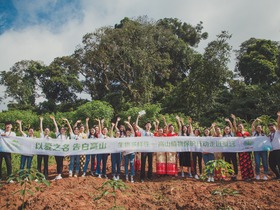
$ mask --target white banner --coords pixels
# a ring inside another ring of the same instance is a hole
[[[46,139],[38,138],[14,137],[1,137],[0,142],[0,152],[7,152],[28,155],[33,155],[38,154],[45,155],[66,156],[71,155],[94,154],[108,153],[127,152],[183,152],[187,151],[194,152],[208,152],[212,153],[217,152],[233,152],[256,151],[267,151],[272,150],[271,142],[268,137],[264,136],[258,137],[249,137],[245,138],[241,137],[189,137],[179,136],[177,137],[140,137],[118,138],[95,139],[77,140]]]

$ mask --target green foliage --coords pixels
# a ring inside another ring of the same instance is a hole
[[[113,196],[114,201],[114,205],[112,209],[119,209],[116,204],[117,196],[117,191],[123,191],[129,188],[128,187],[122,180],[109,180],[105,182],[104,182],[100,188],[98,189],[102,191],[102,192],[98,197],[94,198],[94,201],[98,200],[104,197],[105,196],[109,195]]]
[[[111,105],[105,101],[93,100],[93,101],[85,103],[79,107],[78,108],[75,113],[75,117],[78,121],[78,119],[85,120],[88,116],[91,120],[92,121],[88,122],[92,124],[96,118],[101,119],[105,119],[105,124],[108,125],[112,117],[113,117],[114,111]]]
[[[42,184],[48,186],[50,186],[50,182],[46,180],[44,175],[36,170],[32,169],[24,169],[20,170],[10,176],[7,182],[11,182],[12,181],[16,182],[20,185],[20,189],[14,192],[13,194],[17,194],[19,193],[22,200],[21,210],[22,209],[24,209],[26,200],[25,199],[27,194],[29,194],[32,196],[34,193],[34,189],[35,191],[39,191],[41,190],[41,186]]]
[[[241,193],[237,190],[236,190],[229,188],[223,188],[219,189],[216,189],[211,192],[211,195],[219,195],[221,197],[222,201],[222,206],[217,209],[225,210],[229,210],[233,209],[232,207],[227,204],[225,200],[225,196],[235,196],[240,194]]]
[[[232,169],[232,165],[222,159],[217,159],[219,160],[212,160],[208,162],[204,168],[204,172],[202,177],[200,178],[205,179],[207,174],[209,173],[214,174],[214,170],[218,170],[220,174],[217,175],[221,176],[217,178],[220,178],[228,176],[234,172]]]
[[[260,85],[265,84],[270,85],[278,81],[279,81],[279,74],[280,70],[279,61],[279,43],[270,40],[260,39],[251,38],[241,44],[241,47],[239,51],[237,51],[237,60],[238,60],[236,68],[237,73],[244,77],[244,83],[251,85]]]

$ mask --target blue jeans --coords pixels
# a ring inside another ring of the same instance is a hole
[[[215,159],[214,156],[214,154],[212,153],[206,153],[208,154],[203,154],[203,160],[205,165],[207,165],[208,162]],[[211,171],[207,170],[207,176],[213,176],[214,174],[214,172],[209,172]]]
[[[255,164],[256,164],[255,171],[258,176],[260,173],[260,158],[262,159],[262,163],[264,170],[264,174],[268,174],[268,155],[267,151],[256,151],[254,152]]]
[[[86,155],[86,160],[83,170],[84,173],[88,172],[87,171],[88,165],[90,161],[91,158],[91,172],[95,171],[94,170],[95,156],[95,154],[91,154],[93,155]]]
[[[25,168],[25,164],[27,164],[27,169],[31,169],[32,161],[33,156],[29,156],[21,155],[20,168],[20,169],[24,169]]]
[[[99,174],[106,175],[106,167],[108,156],[108,154],[97,154],[97,160],[96,171],[96,175],[101,175]],[[102,162],[102,174],[100,169],[101,165],[101,160]]]
[[[113,176],[118,175],[120,175],[120,171],[121,159],[121,153],[111,153],[111,157],[112,169],[112,174]]]
[[[130,162],[130,175],[133,176],[135,175],[135,171],[134,164],[135,153],[130,153],[132,154],[128,154],[124,156],[125,160],[125,175],[128,175],[128,166]]]
[[[70,156],[70,160],[69,171],[73,172],[74,162],[75,164],[75,170],[77,175],[79,173],[80,163],[80,155],[72,155],[74,156]]]

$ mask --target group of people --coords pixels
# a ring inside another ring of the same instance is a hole
[[[273,147],[272,151],[254,151],[255,169],[256,177],[254,173],[252,159],[252,152],[205,153],[197,152],[143,152],[139,153],[129,152],[105,154],[73,155],[70,156],[69,170],[68,177],[74,177],[90,175],[102,178],[107,178],[107,164],[108,156],[111,155],[111,165],[112,179],[116,180],[120,179],[121,173],[121,166],[124,166],[124,177],[126,181],[134,182],[135,171],[140,170],[140,182],[146,181],[146,163],[148,158],[148,163],[147,180],[153,179],[153,157],[156,156],[156,175],[159,177],[163,175],[189,177],[197,179],[203,174],[202,167],[202,158],[205,165],[211,160],[222,159],[233,165],[234,173],[230,175],[232,180],[236,180],[240,168],[242,180],[249,180],[253,178],[267,180],[268,165],[275,175],[275,179],[280,180],[280,111],[277,114],[277,126],[272,123],[268,124],[269,134],[265,134],[260,124],[257,124],[258,118],[252,123],[252,132],[245,131],[242,123],[237,123],[234,114],[230,115],[233,121],[227,118],[225,120],[227,125],[222,129],[214,123],[209,128],[205,128],[202,133],[198,128],[193,129],[191,117],[186,125],[181,117],[176,116],[178,132],[175,132],[175,125],[167,123],[163,116],[163,127],[157,119],[153,122],[154,129],[152,133],[152,122],[147,122],[144,129],[139,127],[138,122],[141,115],[139,114],[135,123],[130,123],[130,116],[124,123],[119,125],[121,119],[118,117],[115,123],[112,123],[109,129],[104,126],[104,120],[96,119],[96,125],[89,129],[89,117],[85,121],[85,126],[79,119],[72,127],[66,118],[62,119],[67,126],[59,129],[55,117],[51,116],[55,129],[55,135],[57,139],[77,141],[81,139],[112,138],[138,137],[153,136],[158,137],[189,136],[198,137],[202,136],[225,137],[236,137],[261,136],[268,135]],[[11,153],[0,152],[0,178],[2,178],[2,160],[5,160],[7,168],[7,176],[12,174]],[[43,175],[48,179],[48,155],[37,155],[37,170],[42,173],[42,162],[44,162]],[[58,180],[63,178],[63,156],[55,156],[57,175],[54,180]],[[31,169],[32,160],[33,156],[27,155],[21,155],[20,165],[20,169]],[[51,139],[49,128],[43,128],[43,117],[40,117],[40,137],[46,139]],[[29,128],[27,134],[22,131],[22,120],[17,120],[19,131],[23,137],[35,138],[33,128]],[[12,122],[5,122],[5,130],[0,134],[3,136],[17,136],[12,130]],[[219,170],[213,172],[207,171],[208,182],[213,182],[217,177],[221,179]],[[261,162],[263,167],[263,176],[260,175]]]

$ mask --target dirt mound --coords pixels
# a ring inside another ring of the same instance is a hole
[[[117,191],[116,196],[116,204],[127,209],[219,209],[229,207],[233,209],[279,209],[280,197],[280,182],[275,180],[261,181],[251,181],[247,182],[243,181],[230,181],[209,183],[189,178],[163,176],[161,177],[154,176],[153,180],[147,181],[143,183],[139,183],[139,173],[135,177],[135,183],[127,183],[128,189],[122,192]],[[103,192],[98,188],[107,180],[89,175],[85,177],[71,178],[67,177],[67,168],[65,167],[65,176],[62,180],[51,181],[51,187],[42,186],[40,192],[35,192],[33,196],[27,195],[26,209],[108,209],[114,206],[114,197],[110,194],[98,200],[93,200]],[[21,205],[21,200],[19,194],[12,193],[20,189],[20,184],[6,184],[2,182],[0,190],[0,209],[18,209]],[[55,165],[50,168],[50,179],[53,179],[55,175]],[[235,191],[236,195],[232,195]]]

